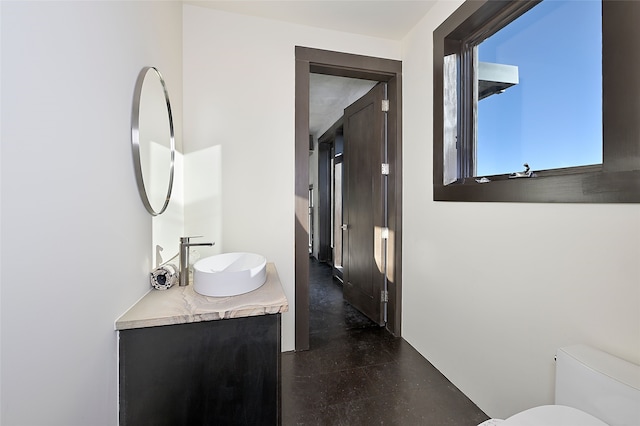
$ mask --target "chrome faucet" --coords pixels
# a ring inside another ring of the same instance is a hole
[[[213,246],[215,243],[191,243],[189,238],[200,238],[200,235],[195,237],[180,237],[179,269],[179,286],[187,286],[189,283],[189,247],[194,246]]]

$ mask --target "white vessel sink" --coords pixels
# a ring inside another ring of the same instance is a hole
[[[194,290],[198,293],[206,296],[221,297],[237,296],[255,290],[262,286],[266,280],[266,257],[251,253],[225,253],[204,258],[196,262],[193,266],[193,274]]]

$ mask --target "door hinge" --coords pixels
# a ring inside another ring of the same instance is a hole
[[[382,163],[381,166],[381,174],[384,175],[389,175],[390,173],[390,165],[387,163]]]
[[[389,302],[389,298],[388,291],[386,290],[382,290],[381,293],[381,302],[383,303],[387,303]]]
[[[384,240],[388,240],[389,236],[389,228],[387,227],[383,227],[385,228],[381,228],[381,234],[380,234],[382,239]]]
[[[388,112],[389,110],[390,105],[389,100],[382,100],[382,112]]]

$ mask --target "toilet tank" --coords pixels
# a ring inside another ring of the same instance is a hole
[[[628,362],[601,351],[585,345],[575,345],[558,349],[556,363],[556,388],[555,400],[556,404],[570,406],[586,412],[602,420],[612,426],[635,426],[640,425],[640,366]]]

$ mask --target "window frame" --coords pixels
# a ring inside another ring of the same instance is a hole
[[[501,29],[540,2],[540,0],[517,0],[505,1],[483,0],[467,0],[433,32],[434,124],[433,157],[433,196],[435,201],[522,202],[640,203],[640,76],[640,26],[636,26],[640,18],[640,2],[616,1],[603,0],[602,4],[603,16],[602,28],[603,118],[603,161],[601,165],[584,166],[538,171],[536,178],[508,179],[508,175],[491,176],[491,183],[478,184],[473,176],[475,156],[475,138],[473,98],[468,91],[473,89],[472,85],[474,72],[473,49],[480,42]],[[457,180],[447,185],[443,183],[444,121],[444,56],[455,53],[458,57],[458,135]]]

